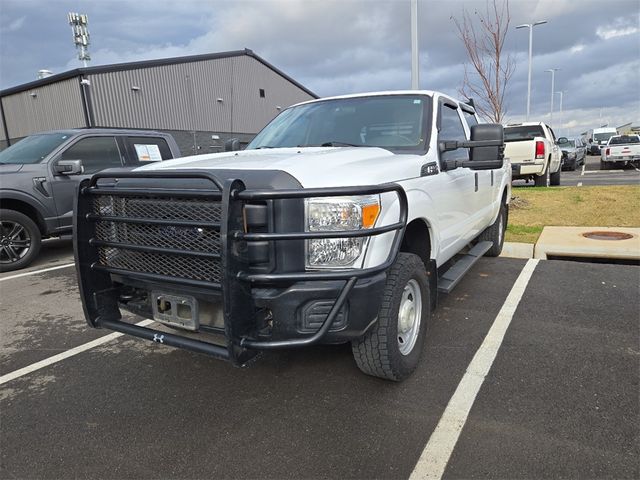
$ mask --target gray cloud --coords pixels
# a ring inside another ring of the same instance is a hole
[[[90,15],[92,65],[250,48],[322,96],[360,91],[409,88],[410,82],[409,0],[296,0],[232,1],[190,0],[173,2],[144,0],[77,1],[57,0],[3,0],[0,28],[0,89],[34,79],[37,69],[48,68],[57,72],[78,67],[66,18],[67,11],[79,11]],[[556,89],[564,91],[564,130],[572,134],[605,120],[617,125],[640,120],[639,84],[640,34],[638,30],[639,14],[636,0],[511,0],[511,23],[506,50],[514,56],[517,66],[508,91],[508,118],[515,121],[522,120],[526,104],[526,87],[528,36],[524,30],[515,31],[515,25],[543,19],[550,23],[535,28],[532,88],[532,112],[536,119],[549,115],[550,77],[544,70],[553,67],[563,68],[556,76]],[[463,8],[472,13],[485,8],[485,0],[446,1],[420,0],[421,83],[422,87],[457,95],[466,55],[454,28],[452,16],[460,16]]]

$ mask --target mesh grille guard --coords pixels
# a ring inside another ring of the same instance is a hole
[[[370,186],[278,190],[247,190],[241,180],[222,180],[203,170],[161,171],[138,171],[111,169],[99,173],[79,185],[76,197],[76,211],[74,217],[74,251],[79,287],[86,319],[91,326],[107,328],[158,342],[158,331],[121,322],[117,288],[112,284],[111,273],[159,283],[208,289],[214,294],[222,296],[227,348],[163,332],[161,343],[207,354],[242,364],[255,354],[255,350],[309,345],[322,339],[359,278],[371,276],[389,268],[395,261],[407,221],[407,201],[405,191],[397,184]],[[258,201],[316,197],[379,194],[393,191],[398,197],[400,207],[399,222],[366,230],[333,232],[245,233],[243,214],[245,204]],[[369,237],[392,231],[396,232],[388,257],[382,264],[368,268],[324,272],[254,273],[249,271],[247,242],[346,237]],[[345,284],[328,316],[316,333],[305,338],[273,341],[258,340],[253,337],[256,323],[251,286],[282,284],[314,280],[344,280]],[[179,188],[168,188],[169,181],[180,182]]]

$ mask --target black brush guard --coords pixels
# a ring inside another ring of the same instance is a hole
[[[87,321],[94,328],[105,328],[175,347],[206,354],[238,364],[245,364],[258,350],[305,346],[317,343],[327,334],[358,279],[372,276],[388,269],[396,259],[406,225],[408,212],[406,194],[398,184],[368,186],[274,190],[261,189],[247,190],[243,182],[237,179],[221,180],[210,173],[199,171],[149,171],[111,170],[99,173],[81,183],[78,189],[74,219],[74,252],[80,292]],[[102,241],[95,238],[97,221],[106,221],[173,226],[195,226],[194,221],[129,218],[96,215],[90,196],[101,195],[200,199],[222,202],[221,222],[206,222],[208,227],[220,230],[220,252],[200,255],[219,258],[222,266],[221,282],[215,282],[119,269],[99,263],[98,247],[106,247],[189,256],[195,253],[187,250]],[[318,197],[380,194],[394,191],[399,201],[399,221],[389,225],[363,230],[314,232],[266,233],[246,233],[242,211],[247,202]],[[174,288],[181,286],[203,288],[222,298],[226,347],[121,321],[118,303],[119,289],[114,286],[111,274],[170,285]],[[247,252],[247,242],[367,237],[395,231],[389,255],[383,263],[375,267],[359,269],[278,273],[251,273]],[[345,284],[325,320],[317,331],[304,338],[270,341],[255,338],[256,316],[251,290],[251,286],[278,285],[315,280],[344,280]],[[209,188],[157,188],[117,186],[120,179],[133,179],[137,182],[150,181],[156,186],[163,180],[179,180],[185,183],[208,181]],[[99,185],[101,179],[111,179],[111,183]]]

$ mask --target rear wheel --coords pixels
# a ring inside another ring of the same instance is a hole
[[[608,170],[609,168],[609,162],[601,160],[600,163],[600,170]]]
[[[559,186],[560,184],[561,170],[560,168],[557,172],[550,174],[550,178],[549,182],[551,186]],[[573,169],[574,171],[575,169],[575,165]]]
[[[549,166],[548,164],[545,173],[541,176],[535,176],[534,183],[536,187],[548,187],[550,184],[550,175]]]
[[[409,253],[400,253],[394,265],[389,269],[377,322],[365,336],[352,342],[352,350],[357,366],[366,374],[389,380],[400,381],[408,377],[416,368],[419,362],[425,341],[425,334],[430,315],[430,290],[428,276],[423,262],[417,255]]]
[[[0,212],[0,271],[3,272],[15,270],[23,268],[29,265],[35,258],[39,252],[41,244],[41,234],[35,222],[25,215],[17,211],[2,209]]]
[[[508,205],[502,204],[497,218],[495,222],[484,230],[478,237],[478,241],[490,241],[494,244],[484,255],[490,257],[495,257],[499,256],[502,250],[504,242],[504,236],[508,222]]]

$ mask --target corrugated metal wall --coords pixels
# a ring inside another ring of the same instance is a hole
[[[233,127],[231,131],[250,133],[257,133],[273,118],[279,113],[276,107],[285,108],[293,104],[308,100],[313,100],[312,96],[288,81],[280,75],[260,62],[249,56],[234,57],[233,96]],[[259,98],[259,89],[264,89],[265,97]]]
[[[5,133],[4,123],[3,120],[2,115],[0,115],[0,141],[6,141],[7,139]],[[0,99],[1,102],[3,100],[1,99]]]
[[[247,133],[256,133],[278,113],[276,106],[285,107],[297,102],[311,99],[311,96],[254,58],[247,56],[241,56],[131,70],[97,74],[90,77],[93,104],[96,126],[115,127]],[[258,97],[260,88],[265,89],[265,98]]]
[[[3,97],[2,101],[10,139],[23,137],[36,132],[58,129],[82,127],[86,126],[78,78],[73,78],[63,81]]]

